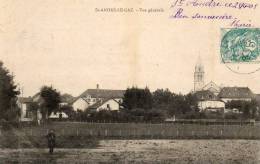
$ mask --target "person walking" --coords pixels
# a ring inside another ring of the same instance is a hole
[[[51,131],[47,134],[46,138],[47,136],[48,145],[49,149],[49,153],[52,154],[54,150],[55,144],[55,140],[56,136],[55,135],[54,130],[49,130]]]

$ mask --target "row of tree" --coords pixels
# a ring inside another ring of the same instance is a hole
[[[161,111],[169,115],[176,115],[185,114],[192,111],[197,110],[197,99],[195,95],[190,93],[186,95],[178,94],[173,93],[168,90],[170,89],[157,89],[155,92],[151,93],[149,89],[146,87],[145,89],[141,89],[136,87],[132,87],[127,89],[124,96],[123,103],[124,109],[128,110],[133,112],[134,111],[138,109],[142,109],[145,111],[154,110]]]

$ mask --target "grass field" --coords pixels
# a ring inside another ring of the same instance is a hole
[[[46,137],[45,137],[50,129],[54,129],[57,137],[57,148],[95,148],[99,140],[110,139],[130,140],[139,139],[145,139],[149,140],[154,139],[260,139],[260,126],[258,125],[217,125],[179,124],[146,124],[124,123],[110,123],[112,124],[104,123],[89,123],[67,122],[54,122],[47,125],[16,128],[12,128],[9,130],[1,130],[0,137],[0,148],[47,148]]]
[[[255,164],[260,163],[259,156],[260,158],[260,141],[256,140],[100,140],[98,145],[96,148],[86,149],[56,149],[53,155],[49,155],[47,149],[0,149],[0,163],[35,164],[33,163],[42,164],[75,164],[96,163],[103,164],[107,163],[114,164],[120,163],[125,164],[145,164],[161,164],[166,163],[173,164],[171,163],[186,164],[192,163],[201,164],[213,164],[217,163],[228,164]]]
[[[116,124],[61,122],[55,122],[47,125],[16,128],[12,128],[9,130],[1,130],[0,137],[0,163],[14,163],[23,164],[28,163],[47,164],[62,164],[69,163],[73,164],[90,163],[122,163],[126,164],[131,163],[179,163],[183,164],[190,163],[199,163],[203,164],[214,163],[229,163],[233,164],[244,163],[260,163],[260,129],[260,125],[216,125],[178,124],[136,124],[132,123],[124,124]],[[50,129],[54,129],[57,136],[56,142],[57,146],[53,155],[48,155],[47,142],[45,136]]]

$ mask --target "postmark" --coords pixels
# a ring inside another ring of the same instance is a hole
[[[235,73],[242,74],[249,74],[254,73],[260,70],[260,28],[222,28],[221,31],[220,55],[221,59],[221,63],[225,65],[229,70]]]
[[[238,28],[236,29],[222,29],[222,33],[223,37],[222,36],[220,51],[222,60],[220,60],[224,63],[260,63],[260,28]]]

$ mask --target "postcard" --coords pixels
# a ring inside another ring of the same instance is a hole
[[[0,163],[116,163],[259,163],[260,143],[260,130],[259,126],[260,112],[260,5],[258,0],[117,0],[42,0],[10,1],[0,0],[0,159]]]

